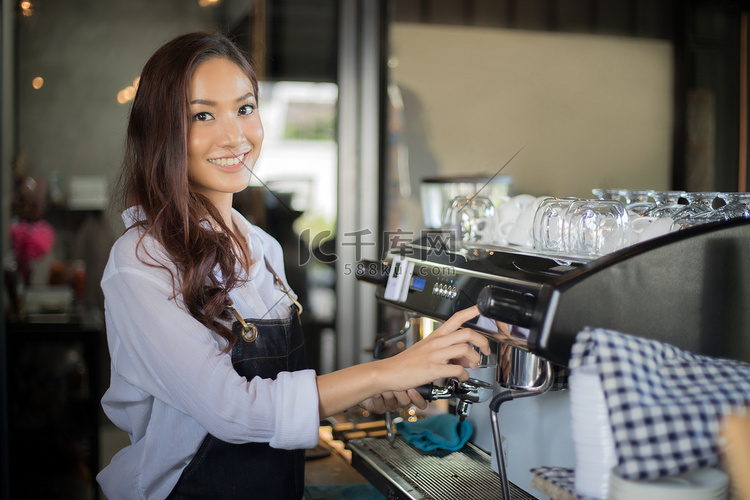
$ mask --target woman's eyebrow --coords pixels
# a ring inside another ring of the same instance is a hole
[[[214,101],[202,99],[196,99],[191,101],[190,100],[190,105],[197,104],[211,106],[216,104],[216,102]]]
[[[254,96],[253,92],[249,92],[241,96],[237,99],[237,102],[249,100],[249,99],[254,98]]]
[[[215,101],[203,99],[197,99],[190,101],[190,105],[198,104],[200,105],[213,106],[217,105]],[[253,92],[249,92],[245,94],[236,99],[236,102],[242,102],[254,98]]]

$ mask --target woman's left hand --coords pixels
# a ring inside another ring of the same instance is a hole
[[[382,414],[386,412],[393,411],[413,405],[420,409],[427,409],[427,402],[416,389],[410,389],[406,391],[392,391],[377,395],[360,403],[359,406],[368,411],[378,414]]]

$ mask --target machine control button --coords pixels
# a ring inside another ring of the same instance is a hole
[[[432,290],[432,294],[444,298],[452,300],[458,296],[458,291],[457,287],[448,284],[442,283],[434,283]]]

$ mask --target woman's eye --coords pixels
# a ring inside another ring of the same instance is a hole
[[[246,104],[241,107],[238,112],[239,115],[249,115],[253,113],[255,109],[255,106],[251,104]]]
[[[204,112],[200,112],[193,115],[193,120],[196,121],[205,121],[209,120],[211,117],[210,113]]]

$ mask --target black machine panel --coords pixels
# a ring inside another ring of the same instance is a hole
[[[508,248],[471,248],[452,252],[421,240],[392,251],[390,257],[402,258],[414,263],[407,294],[397,299],[387,298],[385,287],[378,287],[376,294],[381,302],[442,321],[458,310],[478,303],[482,314],[490,318],[529,328],[528,348],[555,363],[566,365],[575,335],[585,326],[609,328],[639,336],[659,340],[697,353],[750,361],[750,220],[743,219],[705,225],[669,234],[590,261],[523,252]],[[377,262],[377,269],[363,265],[357,278],[383,285],[387,283],[390,264]]]

